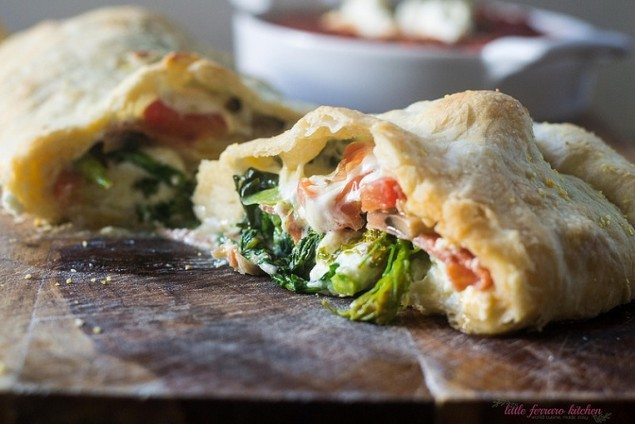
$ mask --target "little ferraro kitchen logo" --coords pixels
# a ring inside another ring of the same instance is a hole
[[[596,423],[603,423],[610,420],[611,413],[590,404],[581,405],[573,403],[565,405],[547,406],[534,403],[524,403],[505,401],[493,401],[492,408],[501,409],[504,415],[511,417],[525,418],[536,420],[589,420]]]

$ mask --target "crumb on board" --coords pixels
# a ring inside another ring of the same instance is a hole
[[[89,280],[94,283],[95,282],[97,281],[97,278],[94,277]]]
[[[95,334],[101,334],[102,332],[102,328],[98,326],[96,326],[92,328],[92,333]]]
[[[84,248],[88,246],[88,242],[85,240],[81,242],[82,247],[84,247]]]
[[[73,282],[71,278],[67,278],[66,280],[66,284],[72,284],[72,282]]]
[[[189,265],[185,265],[184,269],[186,270],[190,270],[192,268],[191,265],[187,264]]]
[[[60,284],[61,283],[57,282],[56,281],[55,286],[60,286]]]
[[[71,268],[70,271],[72,273],[77,273],[77,270],[73,268]]]
[[[32,274],[29,273],[25,275],[24,278],[25,280],[29,280],[33,278]]]
[[[84,320],[80,319],[81,318],[76,318],[74,321],[75,326],[79,328],[83,326],[85,324]]]

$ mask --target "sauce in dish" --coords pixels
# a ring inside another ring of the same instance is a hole
[[[453,43],[444,42],[438,39],[407,36],[399,33],[391,36],[373,37],[368,37],[361,35],[354,30],[345,28],[337,29],[327,26],[324,13],[312,11],[291,11],[266,17],[268,21],[275,24],[299,30],[321,34],[382,43],[395,43],[407,46],[421,46],[478,51],[487,43],[496,39],[507,36],[536,37],[545,35],[530,25],[528,16],[522,13],[506,13],[491,6],[480,5],[474,8],[473,19],[473,29],[470,33]]]

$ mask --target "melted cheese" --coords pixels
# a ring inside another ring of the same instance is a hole
[[[465,0],[408,0],[401,3],[396,9],[396,20],[400,30],[405,35],[410,37],[439,40],[448,44],[455,43],[472,31],[473,23],[473,14],[471,1]]]
[[[136,207],[140,204],[151,204],[172,199],[174,195],[174,188],[164,184],[159,184],[157,192],[146,198],[141,191],[134,188],[134,184],[139,180],[149,176],[146,172],[135,165],[125,161],[118,163],[111,163],[107,170],[107,175],[114,184],[108,189],[101,189],[88,182],[78,186],[77,201],[70,205],[66,214],[73,221],[81,225],[88,225],[96,221],[98,225],[109,223],[120,225],[129,226],[136,221]],[[141,150],[158,161],[181,171],[185,173],[185,166],[182,159],[173,150],[163,147],[147,147]]]
[[[401,35],[407,37],[438,40],[450,44],[455,43],[471,32],[474,25],[473,18],[473,2],[469,0],[406,0],[399,3],[394,14],[383,0],[345,0],[340,8],[326,15],[326,25],[336,30],[353,30],[359,37],[374,38],[389,38]]]
[[[387,38],[395,35],[396,31],[395,23],[391,13],[384,0],[345,0],[338,10],[327,15],[327,25],[330,24],[336,29],[352,29],[359,35],[363,37],[374,38]]]
[[[334,181],[334,174],[323,176],[314,176],[310,177],[312,191],[317,192],[314,197],[307,198],[303,205],[299,205],[297,209],[299,215],[315,230],[322,233],[342,229],[342,222],[347,222],[347,217],[338,209],[338,204],[356,202],[360,200],[361,187],[382,177],[382,172],[376,158],[373,154],[368,154],[360,164],[346,175],[345,179],[338,181]],[[360,182],[341,199],[337,199],[350,182],[362,176]]]

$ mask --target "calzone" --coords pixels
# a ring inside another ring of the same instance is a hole
[[[229,146],[219,160],[202,162],[194,195],[195,211],[209,233],[214,235],[221,246],[215,252],[241,273],[266,273],[279,285],[293,291],[355,298],[347,308],[338,308],[325,300],[326,307],[349,319],[383,323],[391,322],[403,307],[409,306],[427,314],[445,314],[453,326],[467,333],[498,334],[525,327],[540,328],[554,320],[591,317],[632,300],[635,277],[635,233],[632,220],[633,166],[597,140],[584,144],[592,152],[584,163],[566,159],[566,134],[548,127],[537,127],[536,131],[543,141],[537,142],[533,123],[526,109],[515,99],[497,92],[463,92],[375,117],[342,108],[322,107],[308,114],[288,131],[276,137]],[[607,165],[620,170],[604,177],[600,170],[606,165],[593,158],[594,153],[608,159]]]
[[[94,11],[64,21],[43,23],[11,36],[0,45],[0,180],[5,207],[17,213],[27,213],[50,222],[71,221],[91,227],[107,225],[160,225],[179,227],[195,225],[190,198],[193,188],[193,174],[201,158],[215,158],[229,144],[281,133],[300,117],[297,113],[242,79],[231,70],[205,57],[207,52],[195,44],[173,25],[161,17],[137,7],[114,7]]]

